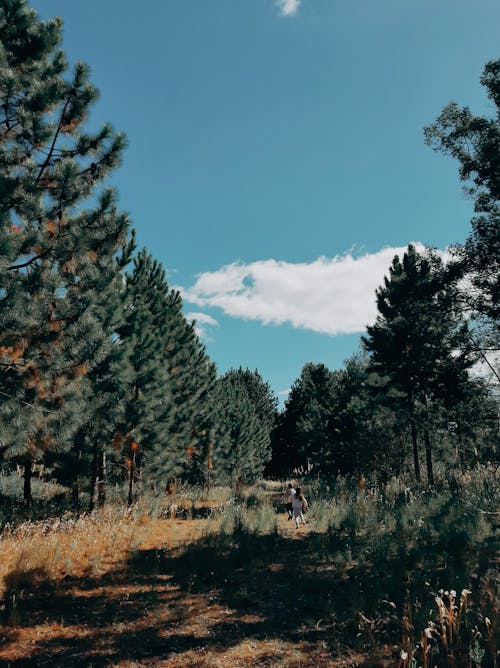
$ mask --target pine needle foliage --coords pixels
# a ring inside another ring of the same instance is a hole
[[[31,501],[30,482],[32,464],[49,451],[67,451],[79,427],[90,418],[88,373],[105,358],[110,344],[108,333],[102,323],[108,286],[117,278],[116,252],[127,241],[128,217],[117,210],[115,192],[98,188],[119,162],[126,140],[108,124],[93,134],[83,130],[90,106],[98,99],[98,92],[88,79],[88,66],[78,61],[70,75],[63,51],[59,48],[62,24],[58,18],[42,22],[24,0],[0,0],[0,363],[1,367],[0,450],[4,458],[25,465],[25,501]]]
[[[129,475],[129,504],[133,499],[134,479],[140,475],[145,483],[164,489],[173,477],[185,475],[195,467],[194,459],[202,456],[202,441],[206,437],[210,412],[209,394],[215,379],[215,370],[196,334],[194,324],[187,321],[182,312],[182,301],[178,291],[169,288],[164,269],[144,248],[135,258],[132,272],[128,275],[124,297],[125,315],[124,325],[117,330],[125,351],[125,373],[128,389],[123,421],[119,429]]]
[[[276,404],[269,387],[256,372],[240,369],[231,369],[217,380],[214,400],[216,420],[215,425],[215,445],[213,457],[213,464],[216,474],[223,479],[229,479],[234,485],[239,481],[253,482],[261,476],[266,465],[271,460],[271,432],[274,422],[274,413]]]
[[[421,407],[428,482],[433,485],[432,449],[428,427],[424,422],[432,419],[432,407],[440,401],[450,404],[459,398],[468,380],[467,371],[475,360],[469,341],[467,327],[457,306],[456,276],[451,268],[446,268],[437,254],[431,251],[420,254],[411,244],[401,258],[395,257],[383,285],[376,291],[378,315],[374,325],[367,327],[367,334],[361,338],[369,354],[373,385],[381,395],[390,395],[394,403],[406,410],[412,433],[415,476],[419,481],[420,473],[417,444],[417,410]]]

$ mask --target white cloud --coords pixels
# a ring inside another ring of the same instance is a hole
[[[197,336],[207,342],[213,341],[208,330],[212,327],[218,327],[219,325],[218,321],[210,315],[200,312],[190,312],[185,314],[186,320],[196,320],[195,329]]]
[[[258,261],[249,264],[235,263],[224,266],[216,271],[199,274],[193,286],[189,288],[180,288],[185,301],[204,307],[217,307],[230,316],[244,319],[259,320],[266,324],[280,325],[288,322],[294,327],[332,335],[363,332],[367,324],[374,323],[376,315],[375,289],[382,283],[396,254],[402,256],[407,247],[389,247],[374,253],[354,256],[351,252],[331,258],[321,257],[310,263],[290,263],[273,259]],[[423,250],[422,244],[416,243],[416,249]]]
[[[291,16],[296,14],[302,1],[303,0],[275,0],[275,3],[279,10],[282,16]]]

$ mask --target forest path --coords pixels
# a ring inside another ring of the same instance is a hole
[[[288,512],[285,503],[285,491],[280,492],[272,488],[266,492],[267,502],[274,508],[277,516],[278,532],[282,537],[295,540],[304,538],[311,532],[311,526],[305,512],[306,525],[300,524],[299,529],[296,529],[294,520],[288,518]]]
[[[334,603],[340,610],[349,605],[351,594],[333,564],[317,553],[321,537],[314,529],[314,522],[297,530],[284,511],[283,494],[275,488],[266,492],[266,499],[277,512],[278,532],[266,534],[226,534],[216,531],[217,519],[149,519],[144,527],[144,539],[123,559],[106,564],[106,571],[90,572],[82,568],[68,573],[18,573],[19,586],[15,613],[0,630],[0,665],[11,668],[38,667],[114,666],[121,668],[155,667],[162,668],[239,668],[247,665],[287,668],[362,666],[366,658],[342,647],[337,636],[338,623],[332,613]],[[370,661],[366,666],[387,665]]]

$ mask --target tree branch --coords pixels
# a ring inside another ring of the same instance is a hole
[[[48,255],[54,249],[51,246],[46,252],[38,254],[31,258],[25,262],[17,265],[11,265],[6,269],[11,270],[17,270],[29,266],[39,259],[42,259]]]
[[[49,163],[51,158],[59,135],[61,130],[62,124],[63,119],[70,102],[71,98],[71,93],[67,99],[61,112],[57,129],[56,131],[46,159],[42,165],[39,173],[35,181],[35,184],[38,184],[40,180],[42,175]]]

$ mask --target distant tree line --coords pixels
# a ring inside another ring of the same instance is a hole
[[[446,266],[434,251],[419,253],[410,245],[402,258],[395,257],[382,287],[377,290],[378,318],[362,338],[362,351],[347,360],[343,369],[331,371],[323,364],[306,364],[291,389],[273,436],[273,457],[269,470],[278,476],[289,470],[288,462],[297,470],[315,470],[324,474],[376,474],[381,481],[397,475],[413,473],[416,483],[423,480],[421,469],[425,469],[427,484],[434,485],[434,459],[450,468],[465,468],[481,461],[500,460],[500,406],[497,380],[491,385],[485,377],[472,372],[471,366],[482,358],[476,344],[471,337],[471,327],[463,313],[457,279],[457,266]]]
[[[181,295],[168,285],[164,268],[146,249],[138,250],[130,220],[118,207],[116,193],[104,183],[120,162],[126,139],[107,124],[94,132],[84,130],[89,111],[98,96],[84,63],[76,63],[71,75],[61,46],[61,20],[40,21],[25,0],[0,0],[0,468],[5,473],[22,474],[24,502],[32,503],[32,477],[41,475],[66,487],[75,507],[102,505],[113,488],[130,504],[144,492],[162,494],[173,479],[199,484],[251,482],[264,475],[288,475],[296,468],[312,466],[319,473],[375,472],[383,478],[411,469],[419,482],[425,466],[428,483],[433,484],[435,458],[467,466],[478,459],[498,458],[498,397],[486,381],[470,372],[475,361],[486,360],[496,381],[499,373],[488,353],[499,346],[500,214],[500,118],[476,118],[468,110],[449,105],[434,125],[426,129],[427,142],[459,159],[462,179],[471,183],[477,211],[467,243],[455,249],[452,261],[445,264],[435,251],[419,252],[411,245],[402,258],[396,257],[377,295],[378,319],[363,335],[363,351],[346,362],[344,369],[332,371],[322,364],[307,364],[293,386],[283,411],[278,411],[276,398],[257,370],[232,369],[219,377],[192,322],[183,315]],[[487,64],[482,81],[496,107],[500,109],[500,60]]]
[[[306,470],[312,465],[326,474],[374,472],[382,478],[412,470],[416,481],[420,483],[424,466],[428,483],[434,483],[434,461],[437,457],[446,466],[466,467],[482,460],[500,460],[500,180],[500,59],[486,63],[481,81],[495,110],[491,117],[476,116],[454,103],[447,105],[435,123],[424,129],[426,144],[459,160],[459,174],[476,206],[471,230],[464,244],[453,247],[450,261],[444,263],[438,253],[430,249],[420,252],[410,245],[402,258],[396,256],[377,294],[378,317],[362,338],[362,351],[347,361],[343,370],[331,371],[322,364],[306,364],[291,391],[273,435],[273,458],[268,470],[280,475],[292,467]],[[475,363],[482,363],[483,375],[472,369]]]

